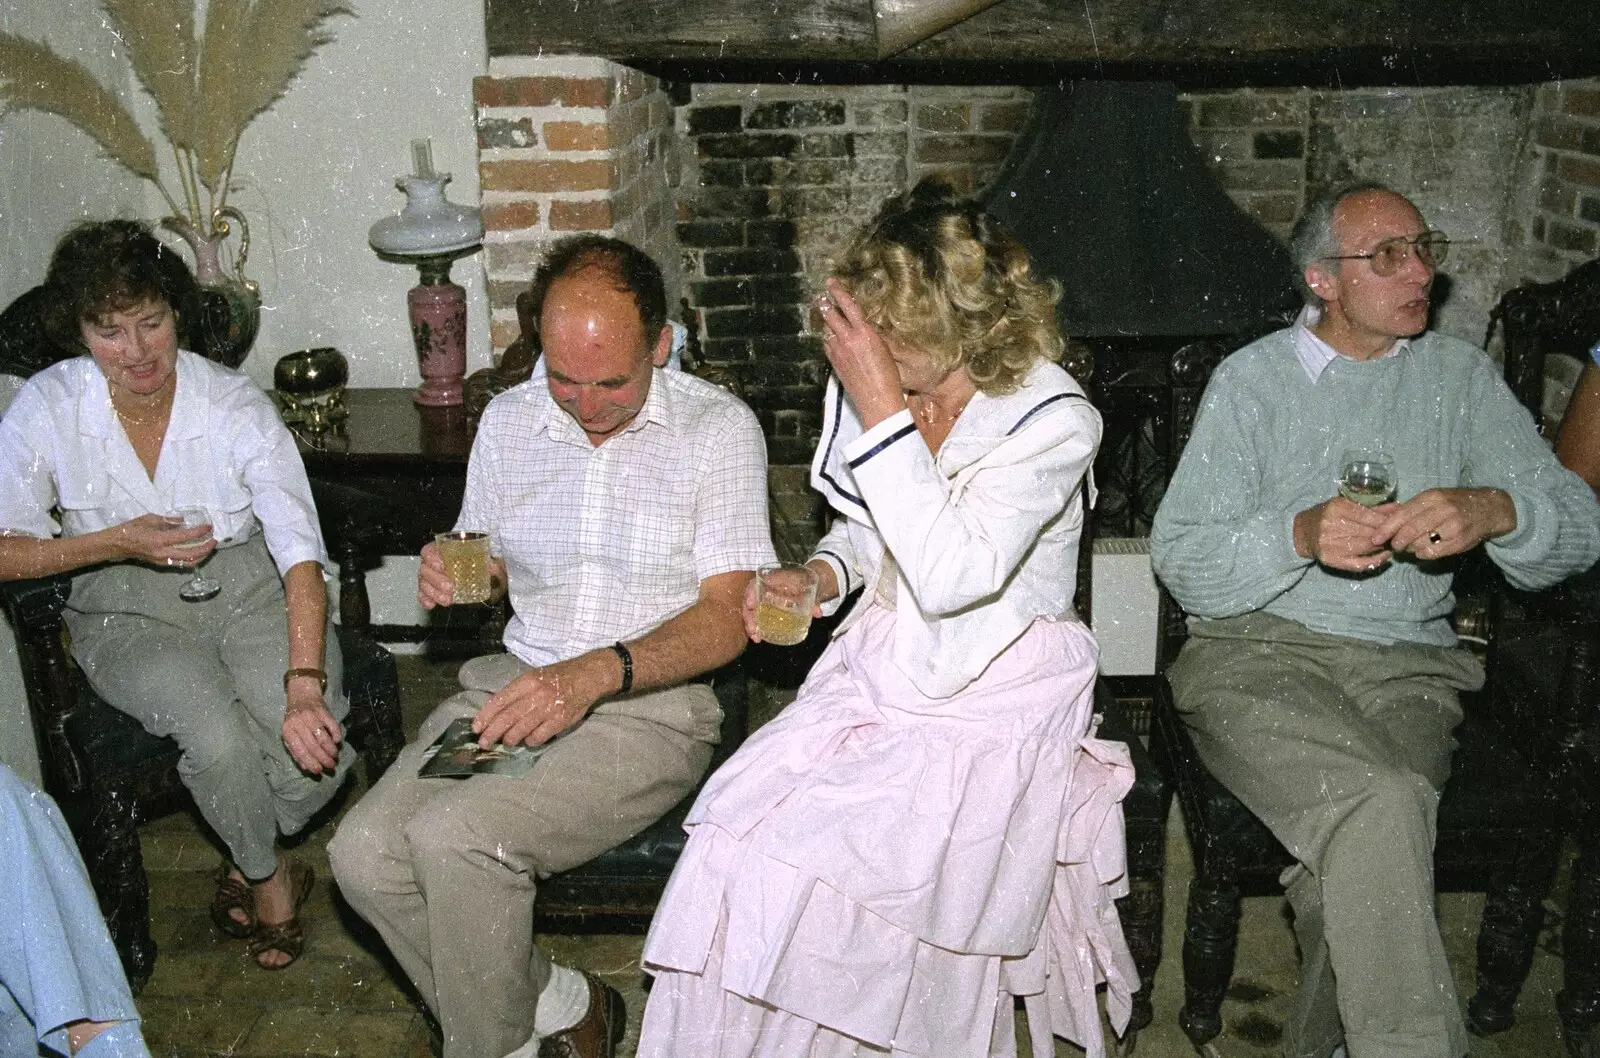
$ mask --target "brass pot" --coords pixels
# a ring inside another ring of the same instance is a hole
[[[348,366],[344,357],[336,348],[324,347],[293,352],[279,359],[274,370],[274,385],[279,392],[298,397],[312,396],[345,387],[348,377]]]
[[[285,422],[291,425],[303,425],[313,430],[320,430],[347,417],[342,398],[348,376],[348,363],[336,348],[322,347],[290,353],[279,360],[274,367],[274,385],[280,412]]]

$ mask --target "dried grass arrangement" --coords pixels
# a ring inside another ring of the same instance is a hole
[[[96,140],[110,157],[157,187],[174,214],[188,220],[198,231],[209,232],[229,193],[239,138],[249,123],[283,96],[312,53],[333,38],[325,24],[334,15],[352,13],[342,0],[209,0],[202,35],[195,36],[194,0],[102,0],[103,7],[137,78],[155,102],[161,130],[172,151],[179,185],[176,196],[162,178],[156,145],[142,130],[124,101],[103,86],[84,66],[26,38],[0,31],[0,110],[32,108],[60,115]]]

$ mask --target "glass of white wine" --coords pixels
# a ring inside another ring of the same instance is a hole
[[[219,581],[203,573],[197,564],[191,578],[179,590],[180,599],[191,602],[201,602],[215,597],[222,589]],[[213,525],[213,520],[209,511],[203,507],[183,507],[175,510],[175,516],[181,519],[184,528],[192,528]],[[191,544],[181,545],[188,547],[203,547],[209,538],[203,538]]]
[[[490,554],[490,538],[487,532],[459,530],[436,534],[435,541],[439,556],[444,564],[446,573],[452,584],[452,604],[483,603],[489,601],[491,594],[491,581],[488,566]]]
[[[1374,507],[1390,501],[1396,495],[1397,482],[1393,457],[1389,453],[1378,450],[1360,449],[1346,451],[1341,458],[1338,491],[1344,497],[1365,507]]]
[[[804,565],[781,563],[763,566],[757,571],[755,624],[763,641],[777,645],[792,646],[804,641],[810,628],[818,587],[818,578],[815,571]]]

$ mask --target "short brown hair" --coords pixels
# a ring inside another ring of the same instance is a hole
[[[43,285],[47,293],[40,310],[47,336],[62,349],[84,349],[80,325],[150,301],[161,301],[180,314],[194,303],[196,284],[179,252],[158,240],[146,224],[134,220],[118,219],[80,222],[59,240],[51,258]]]

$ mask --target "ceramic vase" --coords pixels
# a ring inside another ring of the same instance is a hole
[[[259,286],[243,274],[249,247],[249,230],[245,215],[230,205],[212,212],[209,231],[203,232],[185,218],[167,217],[160,224],[186,242],[194,257],[193,273],[200,289],[200,318],[188,326],[190,341],[199,347],[195,351],[230,367],[239,367],[251,348],[259,332],[261,304]],[[221,252],[228,239],[236,234],[239,240],[231,271],[223,266]]]

